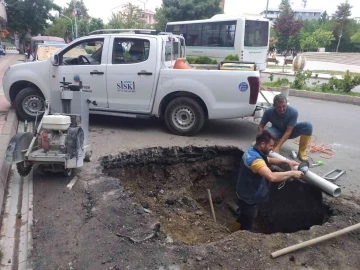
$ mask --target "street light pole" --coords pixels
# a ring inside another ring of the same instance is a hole
[[[150,0],[137,0],[144,4],[144,13],[146,10],[146,3]]]
[[[75,39],[77,39],[78,35],[77,19],[77,12],[75,2],[74,3],[74,11],[75,15],[74,13],[75,17],[74,15],[75,25]]]
[[[58,14],[61,16],[70,20],[71,21],[72,35],[73,40],[74,38],[74,30],[73,23],[71,18],[66,16],[62,14]]]
[[[269,0],[267,0],[266,11],[265,18],[267,18],[268,12]]]

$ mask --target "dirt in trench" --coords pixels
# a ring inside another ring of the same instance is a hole
[[[134,164],[123,167],[123,160],[112,161],[112,168],[104,169],[108,175],[119,179],[122,185],[133,194],[133,198],[148,212],[153,212],[157,217],[164,231],[168,236],[168,240],[193,245],[217,241],[232,233],[232,225],[237,217],[235,213],[237,198],[235,193],[239,161],[242,153],[233,150],[225,155],[214,155],[210,160],[188,161],[167,165],[167,160],[154,160],[149,164]],[[261,206],[258,218],[253,231],[268,234],[279,232],[290,233],[309,228],[314,225],[321,225],[328,220],[331,211],[322,201],[322,193],[317,189],[298,181],[286,182],[285,187],[279,188],[279,184],[272,184],[270,200]],[[216,223],[213,219],[207,189],[210,190],[216,218]],[[219,152],[218,148],[202,150],[208,155]],[[191,153],[196,156],[196,150]],[[176,155],[180,155],[177,150]]]
[[[187,148],[157,148],[145,149],[103,158],[100,165],[95,163],[85,167],[78,175],[79,181],[71,192],[66,189],[67,182],[56,181],[56,189],[45,179],[34,179],[35,204],[34,209],[34,250],[32,255],[34,269],[265,269],[303,269],[307,268],[359,269],[360,261],[358,257],[360,233],[354,232],[329,242],[287,255],[275,260],[270,259],[269,252],[340,229],[360,221],[360,208],[352,199],[348,201],[323,197],[319,192],[297,181],[287,183],[280,191],[276,185],[272,186],[272,198],[260,214],[257,225],[258,231],[266,234],[241,231],[230,234],[229,229],[235,217],[227,206],[227,202],[237,200],[234,191],[237,168],[242,153],[239,149],[231,147],[207,147],[203,148],[189,147]],[[207,187],[211,190],[218,223],[213,223],[206,191]],[[269,234],[277,231],[286,231],[286,229],[294,230],[305,229],[295,233],[281,233]],[[292,213],[291,203],[301,206],[298,212]],[[302,226],[287,228],[288,224],[298,224]],[[324,226],[310,226],[324,222]],[[319,210],[311,211],[311,205]]]

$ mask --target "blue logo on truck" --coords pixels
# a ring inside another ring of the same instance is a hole
[[[239,85],[239,90],[242,92],[244,92],[248,90],[248,84],[245,82],[241,82]]]

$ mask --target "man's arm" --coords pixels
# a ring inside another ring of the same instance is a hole
[[[298,166],[299,164],[299,163],[293,160],[287,160],[289,159],[284,160],[277,158],[272,158],[268,157],[268,160],[269,164],[274,165],[282,165],[286,164],[289,165],[289,166],[292,170],[294,166]]]
[[[292,114],[291,115],[288,123],[287,124],[287,128],[284,134],[280,140],[279,141],[276,148],[275,147],[274,152],[279,152],[280,148],[289,138],[297,122],[298,114],[297,110],[293,108],[292,110]]]
[[[272,172],[266,165],[258,170],[258,173],[269,181],[272,182],[281,182],[287,180],[287,179],[292,177],[297,178],[302,178],[304,174],[300,171],[296,171],[276,172]]]
[[[260,134],[263,130],[265,126],[269,121],[268,113],[268,109],[267,111],[266,109],[261,120],[258,126],[258,134]]]
[[[280,140],[279,141],[276,148],[280,149],[280,148],[289,138],[294,128],[293,126],[288,126],[284,134]],[[276,150],[275,152],[277,152]]]
[[[258,134],[259,134],[263,131],[264,127],[265,126],[260,123],[258,126]]]

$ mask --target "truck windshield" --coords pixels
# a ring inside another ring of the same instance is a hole
[[[244,46],[249,47],[263,47],[268,46],[269,24],[269,22],[265,21],[246,20],[245,25]]]

